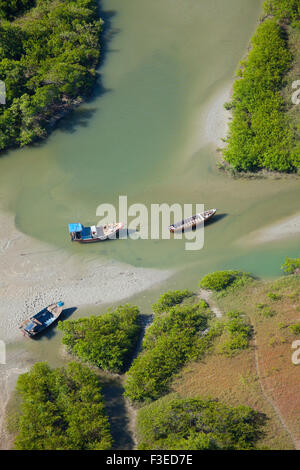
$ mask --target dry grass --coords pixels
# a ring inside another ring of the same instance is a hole
[[[205,397],[215,397],[231,405],[243,404],[248,405],[261,412],[265,413],[268,419],[265,428],[265,435],[259,442],[259,448],[267,447],[271,449],[290,449],[294,447],[291,437],[279,419],[280,415],[291,434],[296,447],[300,448],[300,366],[295,366],[291,360],[292,351],[291,344],[297,337],[290,332],[288,326],[300,321],[300,276],[290,276],[274,282],[256,282],[245,288],[217,300],[223,312],[234,310],[245,313],[249,317],[254,328],[257,351],[259,380],[256,372],[254,341],[249,349],[243,351],[231,358],[214,353],[201,362],[189,364],[175,380],[173,387],[180,395],[187,396],[199,395]],[[278,298],[274,301],[267,295],[271,293],[277,294]]]

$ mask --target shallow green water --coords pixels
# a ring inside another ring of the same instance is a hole
[[[235,244],[240,237],[285,215],[298,211],[300,192],[299,180],[269,181],[250,181],[230,179],[216,170],[215,162],[217,157],[214,145],[201,146],[195,137],[199,116],[216,94],[231,82],[238,61],[244,54],[260,13],[261,0],[135,0],[104,0],[102,6],[107,26],[107,49],[100,69],[102,86],[91,100],[62,121],[57,129],[46,142],[38,146],[10,152],[0,160],[0,196],[3,204],[16,214],[16,225],[24,232],[37,238],[86,256],[103,256],[127,262],[137,266],[165,268],[183,267],[176,279],[191,282],[207,271],[225,267],[234,267],[253,271],[256,275],[269,276],[278,274],[280,265],[285,255],[296,256],[299,246],[298,240],[285,241],[251,249]],[[97,222],[96,207],[103,202],[116,204],[120,194],[128,196],[129,204],[137,202],[149,205],[153,203],[204,203],[206,208],[215,207],[224,217],[206,227],[204,250],[187,252],[184,248],[184,240],[134,240],[111,241],[91,246],[74,246],[68,241],[67,222],[80,221],[85,224]]]

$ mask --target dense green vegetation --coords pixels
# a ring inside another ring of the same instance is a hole
[[[190,359],[197,355],[199,344],[201,337],[200,333],[207,328],[210,312],[206,303],[203,301],[197,304],[185,305],[177,305],[173,307],[169,307],[164,313],[155,314],[153,323],[146,331],[142,351],[134,361],[127,375],[127,379],[125,385],[125,395],[133,401],[147,401],[159,398],[162,394],[167,392],[171,380],[174,374]]]
[[[262,427],[266,418],[247,406],[231,407],[214,400],[204,400],[200,398],[178,398],[171,395],[163,398],[142,408],[138,413],[137,428],[139,443],[139,449],[146,450],[183,450],[254,449],[256,442],[262,434]]]
[[[152,306],[153,311],[158,314],[164,312],[169,308],[176,305],[176,304],[180,304],[184,299],[192,297],[195,294],[187,289],[182,291],[178,290],[174,291],[169,291],[166,293],[160,296],[159,300]]]
[[[266,13],[275,16],[275,18],[279,20],[288,19],[288,20],[296,23],[299,21],[300,13],[300,7],[299,0],[266,0],[264,7]]]
[[[28,9],[35,5],[35,0],[0,0],[0,19],[6,19],[11,20],[18,16]]]
[[[100,53],[99,37],[102,23],[98,18],[98,6],[96,0],[39,0],[35,2],[23,0],[0,2],[0,17],[8,19],[2,19],[0,25],[0,79],[6,83],[6,104],[0,106],[0,151],[12,146],[26,145],[38,138],[45,137],[51,125],[67,110],[91,92],[96,76],[95,68],[99,61]],[[37,5],[22,16],[10,21],[13,16],[33,5]]]
[[[228,145],[224,150],[224,158],[236,171],[253,171],[264,169],[283,172],[300,171],[300,143],[297,136],[297,129],[292,125],[287,113],[287,104],[282,95],[281,91],[285,84],[284,78],[292,65],[293,57],[288,47],[288,43],[286,39],[286,23],[291,22],[291,29],[299,27],[300,21],[298,0],[269,0],[265,6],[265,11],[269,14],[274,14],[275,18],[268,17],[258,28],[252,40],[252,47],[247,60],[241,62],[241,67],[238,73],[239,78],[234,85],[232,102],[226,106],[233,109],[233,119],[229,127]],[[291,98],[291,87],[289,93],[289,102]]]
[[[253,279],[251,275],[247,273],[241,271],[231,270],[225,271],[217,271],[213,273],[208,274],[203,277],[199,283],[199,286],[204,289],[215,291],[221,291],[230,287],[231,289],[241,287]]]
[[[107,419],[103,400],[97,377],[89,368],[78,363],[69,363],[66,367],[52,370],[46,363],[36,363],[29,372],[21,375],[18,379],[17,390],[22,399],[21,412],[18,422],[18,434],[15,441],[15,449],[22,450],[105,450],[111,449],[112,443],[109,424]]]
[[[289,327],[290,331],[295,335],[299,335],[300,333],[300,323],[295,323],[297,324],[291,325]]]
[[[292,258],[286,257],[284,264],[281,267],[281,268],[285,273],[289,274],[293,274],[296,272],[300,272],[300,258]]]
[[[135,306],[126,305],[120,306],[113,312],[109,312],[100,316],[91,316],[87,318],[83,318],[73,321],[60,322],[58,326],[64,333],[62,341],[67,347],[67,350],[82,360],[106,370],[119,373],[123,371],[129,363],[136,348],[141,331],[141,327],[139,319],[139,309]]]

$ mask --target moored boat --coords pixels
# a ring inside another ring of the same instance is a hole
[[[23,322],[20,326],[20,328],[24,336],[32,337],[40,333],[46,329],[56,321],[60,316],[62,312],[64,303],[59,301],[58,303],[52,304],[31,317]]]
[[[90,243],[103,241],[109,238],[113,238],[125,225],[121,222],[117,223],[107,224],[103,226],[93,226],[85,227],[80,223],[73,223],[69,224],[69,230],[71,241],[82,243]]]
[[[212,209],[203,212],[184,219],[181,221],[173,224],[168,227],[170,231],[170,232],[174,233],[175,232],[183,231],[186,229],[192,228],[204,223],[208,220],[216,213],[216,209]]]

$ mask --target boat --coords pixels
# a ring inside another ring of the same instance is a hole
[[[56,321],[60,316],[62,312],[64,303],[63,302],[59,302],[51,305],[45,308],[39,312],[23,322],[20,326],[21,331],[24,336],[31,337],[35,336],[40,333],[46,329]]]
[[[103,226],[91,226],[85,227],[80,223],[73,223],[69,224],[69,230],[71,241],[82,243],[91,243],[103,241],[109,238],[113,238],[125,225],[122,222],[107,224]]]
[[[216,209],[211,209],[195,215],[194,215],[174,224],[173,224],[168,227],[170,231],[170,232],[174,233],[175,232],[183,231],[186,229],[193,228],[201,224],[203,224],[208,220],[216,213]]]

